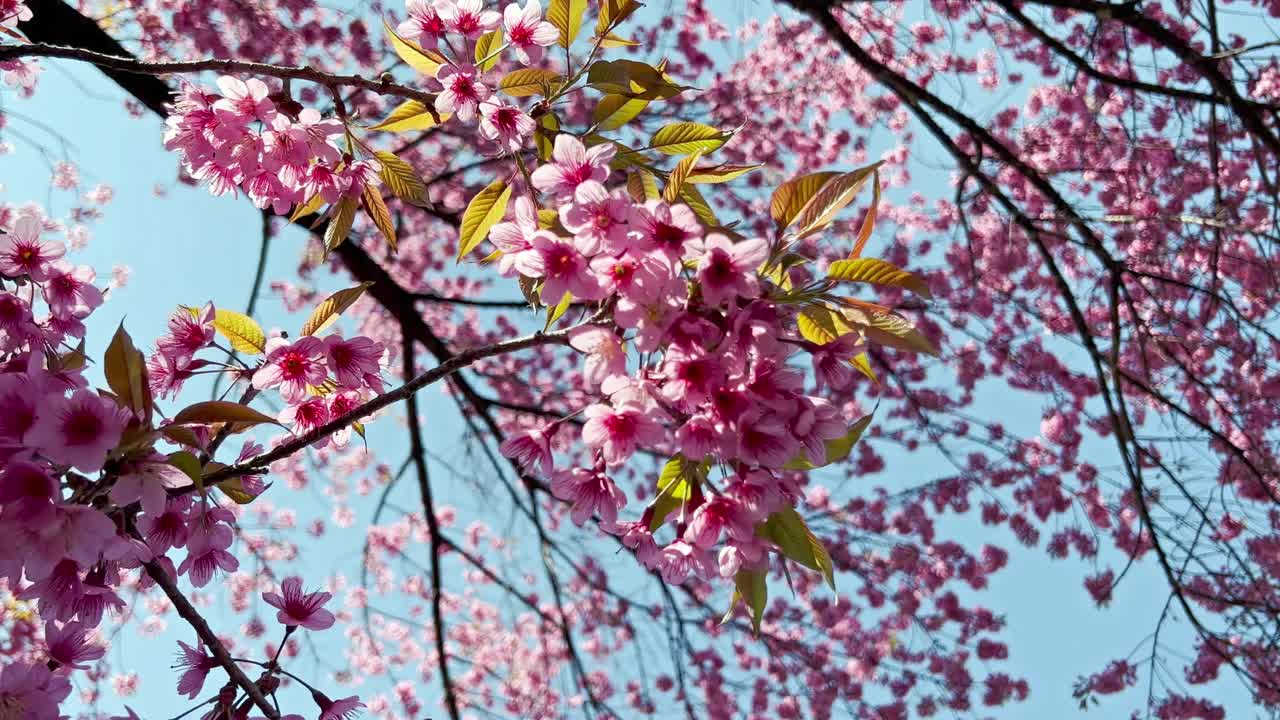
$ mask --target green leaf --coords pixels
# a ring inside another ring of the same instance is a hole
[[[557,116],[553,112],[548,112],[540,118],[534,132],[534,140],[539,159],[545,162],[551,159],[554,148],[554,136],[559,131],[561,126]]]
[[[521,68],[513,71],[504,76],[498,85],[498,90],[513,97],[525,97],[542,94],[546,94],[548,90],[554,91],[562,79],[560,74],[553,71],[537,68]]]
[[[167,455],[167,463],[180,470],[190,478],[198,489],[203,491],[204,487],[201,463],[197,456],[188,451],[178,451]]]
[[[710,468],[709,462],[696,463],[678,453],[663,466],[657,481],[657,495],[649,507],[654,511],[649,526],[651,531],[655,531],[663,525],[668,515],[683,506],[692,495],[693,486],[705,480]]]
[[[704,227],[735,239],[736,234],[727,228],[721,226],[710,205],[695,185],[688,184],[686,177],[686,182],[681,188],[679,194],[679,200],[689,206]]]
[[[425,183],[409,163],[389,151],[376,151],[375,155],[380,165],[380,177],[394,195],[404,201],[416,205],[423,203],[427,197],[427,188]]]
[[[397,248],[396,229],[389,210],[375,185],[369,184],[363,188],[361,201],[367,215],[382,234],[393,251]]]
[[[562,317],[571,305],[573,298],[571,293],[565,292],[563,296],[559,301],[557,305],[550,309],[544,329],[544,332],[550,329],[554,323]]]
[[[655,133],[650,140],[649,146],[660,153],[671,155],[683,155],[699,151],[703,153],[711,152],[720,147],[732,136],[732,132],[725,132],[704,124],[689,122],[678,122],[664,126]]]
[[[926,299],[932,298],[927,284],[923,279],[888,262],[877,258],[857,258],[832,262],[827,271],[827,279],[849,282],[861,282],[884,286],[908,289]]]
[[[511,189],[503,180],[496,180],[478,193],[470,202],[464,212],[460,227],[458,261],[475,249],[487,236],[490,229],[505,215],[507,204],[511,194]]]
[[[587,7],[587,0],[551,0],[546,13],[546,20],[556,27],[560,32],[558,43],[561,48],[568,48],[576,38],[580,30]]]
[[[218,483],[215,486],[239,505],[244,505],[251,504],[259,496],[251,495],[243,489],[242,478],[235,477]]]
[[[771,199],[770,213],[779,230],[788,226],[813,196],[829,181],[841,173],[829,171],[823,171],[797,177],[785,182],[776,189]]]
[[[447,113],[440,115],[433,108],[429,108],[421,101],[414,99],[410,99],[403,102],[394,109],[388,115],[382,122],[370,127],[371,130],[378,130],[390,132],[408,132],[428,129],[442,123],[451,116]]]
[[[617,94],[606,94],[600,100],[593,111],[593,122],[602,130],[615,130],[625,125],[640,114],[647,106],[650,101],[642,98],[635,98]]]
[[[842,316],[822,305],[810,305],[803,308],[797,316],[797,325],[802,337],[810,342],[820,345],[826,345],[853,331],[853,327],[844,321]]]
[[[748,173],[763,167],[763,164],[747,165],[736,165],[723,164],[704,168],[695,168],[686,179],[687,182],[701,184],[712,184],[729,182]]]
[[[134,416],[149,424],[152,404],[152,397],[148,382],[145,357],[134,345],[132,339],[121,323],[114,335],[104,355],[103,369],[109,387],[123,405],[132,410]]]
[[[439,68],[447,62],[444,57],[433,51],[428,51],[402,38],[384,21],[384,29],[396,54],[416,71],[429,77],[434,78]]]
[[[861,418],[852,425],[846,434],[826,441],[825,460],[821,465],[814,465],[803,452],[798,455],[785,465],[785,469],[801,471],[814,469],[842,461],[847,458],[862,435],[871,423],[874,413]]]
[[[656,179],[653,174],[642,168],[638,168],[627,176],[627,191],[634,202],[642,204],[649,200],[655,200],[660,198],[660,192],[657,185]]]
[[[356,286],[335,292],[317,305],[308,319],[303,325],[300,331],[302,336],[316,335],[334,324],[342,313],[358,300],[372,283],[367,281]]]
[[[683,92],[687,87],[675,84],[659,69],[642,62],[630,60],[616,60],[612,61],[598,61],[592,64],[588,70],[587,85],[603,92],[650,100],[671,98]]]
[[[280,424],[274,419],[249,406],[229,401],[202,401],[189,406],[178,412],[171,422],[176,425],[227,423],[232,424],[234,433],[259,424]]]
[[[234,350],[249,355],[255,355],[264,352],[266,340],[265,334],[259,324],[247,315],[228,309],[218,308],[215,313],[214,327],[217,332],[227,338]]]
[[[495,53],[502,46],[502,32],[500,28],[481,35],[477,40],[474,55],[477,68],[483,72],[493,68],[500,58],[500,53]]]
[[[880,382],[870,363],[868,354],[864,351],[848,361],[865,376],[878,386]]]
[[[758,530],[757,535],[773,542],[784,556],[804,566],[821,573],[830,587],[834,590],[834,566],[829,554],[822,543],[811,531],[803,519],[794,508],[788,507],[772,514]]]
[[[796,238],[803,238],[822,230],[834,219],[835,215],[848,205],[876,171],[883,162],[878,162],[872,165],[834,177],[827,182],[813,195],[787,227],[794,228],[793,232]]]
[[[596,28],[596,35],[601,36],[616,27],[630,15],[644,5],[636,0],[601,0],[599,13]]]
[[[334,209],[328,225],[325,229],[324,242],[326,252],[331,252],[345,241],[352,227],[358,203],[356,199],[344,195]]]

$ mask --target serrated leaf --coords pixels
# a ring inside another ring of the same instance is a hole
[[[576,38],[580,30],[587,7],[587,0],[550,0],[546,15],[546,20],[556,27],[560,33],[558,45],[563,48],[568,48]]]
[[[756,534],[761,537],[772,541],[784,556],[804,566],[821,573],[830,587],[834,590],[834,566],[830,556],[823,544],[811,531],[803,519],[794,508],[787,507],[770,515]]]
[[[827,271],[827,279],[849,282],[861,282],[884,286],[908,289],[926,299],[932,298],[928,286],[923,279],[888,262],[877,258],[856,258],[832,262]]]
[[[475,249],[487,236],[491,228],[505,215],[507,204],[511,194],[511,189],[503,180],[496,180],[478,193],[470,202],[464,212],[460,225],[458,262]]]
[[[540,118],[534,132],[534,140],[539,159],[545,162],[551,159],[554,148],[554,136],[559,131],[561,126],[557,116],[553,113],[549,112]]]
[[[864,351],[848,361],[865,376],[878,386],[880,383],[876,374],[871,366],[868,354]]]
[[[425,50],[417,45],[402,38],[384,20],[384,29],[396,54],[411,67],[423,75],[434,78],[439,68],[447,62],[445,58],[434,52]]]
[[[588,70],[587,85],[603,92],[650,100],[671,98],[689,88],[675,84],[659,69],[642,62],[630,60],[614,60],[612,61],[598,61],[592,64]]]
[[[553,91],[562,80],[560,74],[549,70],[537,68],[521,68],[513,71],[504,76],[498,85],[498,90],[512,97],[525,97],[542,94],[549,88]]]
[[[549,310],[548,316],[544,328],[544,332],[550,329],[554,323],[562,317],[572,304],[573,297],[571,293],[566,292],[554,307]]]
[[[728,228],[721,226],[719,221],[709,203],[700,192],[697,187],[688,183],[686,178],[686,182],[681,188],[679,194],[679,200],[689,206],[702,225],[709,230],[713,230],[728,237],[735,242],[741,241],[742,236]]]
[[[423,203],[427,196],[427,188],[425,183],[409,163],[389,151],[376,151],[375,155],[380,165],[380,178],[396,197],[415,205]]]
[[[73,371],[82,369],[88,364],[88,358],[85,349],[85,341],[82,337],[77,346],[73,349],[57,357],[56,369],[60,371]]]
[[[796,238],[803,238],[822,230],[834,219],[835,215],[847,206],[873,175],[882,162],[878,162],[872,165],[832,178],[819,189],[800,211],[795,218],[787,227]]]
[[[325,202],[322,196],[318,194],[303,203],[298,205],[287,222],[291,224],[301,218],[318,212]]]
[[[754,638],[759,638],[762,618],[768,602],[767,578],[765,570],[753,570],[745,569],[739,571],[735,576],[735,589],[730,608],[730,615],[739,600],[744,602],[751,611],[751,620]]]
[[[163,436],[177,444],[185,445],[191,447],[202,448],[203,446],[198,436],[190,429],[184,426],[174,425],[170,424],[160,428],[160,432]]]
[[[642,98],[634,98],[617,94],[606,94],[600,100],[593,111],[593,122],[600,130],[613,130],[622,127],[636,117],[646,108],[650,101]]]
[[[370,184],[365,186],[362,192],[361,200],[367,214],[374,224],[382,234],[393,251],[397,249],[396,229],[390,213],[377,188]]]
[[[655,531],[663,525],[668,515],[683,506],[692,496],[694,485],[704,481],[709,471],[709,463],[692,461],[677,452],[661,469],[656,485],[658,493],[648,508],[652,511],[649,525],[650,531]]]
[[[685,180],[704,151],[695,148],[692,153],[680,161],[672,170],[668,176],[666,185],[663,191],[662,198],[665,202],[672,203],[679,199]]]
[[[599,13],[597,18],[596,35],[599,36],[616,27],[629,16],[644,5],[636,0],[601,0]]]
[[[234,350],[249,355],[264,353],[266,340],[265,334],[259,324],[247,315],[231,310],[218,308],[215,315],[214,326],[217,332],[227,338]]]
[[[216,487],[239,505],[244,505],[251,504],[258,496],[252,495],[245,491],[243,487],[242,478],[235,477],[218,483],[217,482]]]
[[[705,154],[719,148],[732,136],[732,132],[725,132],[704,124],[691,122],[677,122],[662,127],[651,137],[649,147],[661,153],[671,155],[682,155],[699,151]]]
[[[938,357],[940,353],[937,347],[930,341],[907,319],[897,314],[868,313],[859,309],[846,307],[841,310],[844,320],[851,325],[861,330],[872,344],[882,345],[908,352],[916,352]]]
[[[547,230],[556,227],[559,222],[559,215],[556,210],[548,208],[544,208],[537,211],[537,217],[539,229]]]
[[[345,241],[353,225],[358,202],[356,199],[344,195],[335,207],[324,234],[324,244],[326,252],[331,252]]]
[[[493,68],[500,58],[500,53],[495,53],[502,46],[502,33],[500,28],[481,35],[477,40],[474,55],[476,66],[480,71],[486,71]]]
[[[233,427],[233,431],[238,431],[261,424],[272,424],[279,425],[275,418],[270,417],[251,407],[230,401],[202,401],[189,406],[180,411],[174,416],[172,423],[177,425],[228,423]]]
[[[134,345],[131,338],[121,323],[114,335],[104,355],[103,369],[109,387],[124,406],[129,408],[137,418],[145,422],[149,422],[151,411],[152,398],[148,382],[145,357]]]
[[[823,171],[797,177],[785,182],[776,189],[771,199],[770,213],[779,229],[786,228],[816,193],[829,181],[841,173],[829,171]]]
[[[421,101],[414,99],[410,99],[403,102],[391,111],[383,121],[369,128],[371,130],[377,130],[389,132],[408,132],[428,129],[445,121],[452,116],[448,113],[439,114],[433,108],[429,108]]]
[[[685,182],[701,184],[712,184],[729,182],[748,173],[763,167],[763,164],[747,165],[736,165],[723,164],[715,166],[694,169],[687,178]]]
[[[824,462],[820,464],[815,464],[802,452],[786,464],[783,468],[790,470],[805,471],[829,465],[846,459],[855,445],[872,421],[873,414],[868,414],[857,421],[852,425],[847,433],[839,437],[825,441],[825,455]]]
[[[802,337],[810,342],[820,345],[825,345],[835,341],[840,337],[853,331],[853,326],[846,322],[841,315],[821,305],[810,305],[803,308],[797,315],[797,325]]]
[[[601,39],[601,46],[607,48],[630,47],[637,47],[642,44],[637,41],[621,37],[611,33]]]
[[[301,335],[306,336],[318,334],[334,324],[341,314],[358,300],[372,283],[367,281],[356,286],[337,291],[318,304],[300,330]]]

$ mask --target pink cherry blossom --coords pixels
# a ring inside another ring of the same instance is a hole
[[[397,26],[396,31],[400,36],[426,49],[434,49],[448,30],[444,21],[437,12],[435,7],[439,0],[407,0],[406,5],[408,17]]]
[[[504,102],[489,99],[479,104],[480,119],[479,128],[481,136],[489,140],[496,141],[508,151],[514,153],[523,148],[536,127],[535,121],[517,107]]]
[[[105,653],[105,648],[90,642],[90,628],[79,622],[72,622],[61,625],[51,621],[45,624],[45,641],[47,646],[49,659],[66,668],[83,670],[88,669],[87,661],[100,659]]]
[[[81,389],[66,397],[55,396],[48,398],[39,410],[34,424],[26,435],[28,442],[55,463],[73,466],[85,472],[95,472],[102,468],[109,450],[116,446],[130,417],[128,410],[88,390]]]
[[[207,303],[193,313],[184,308],[179,309],[170,316],[167,334],[156,342],[157,350],[167,356],[177,359],[186,359],[213,343],[216,333],[214,322],[217,314],[212,303]]]
[[[274,338],[267,341],[265,362],[254,374],[252,382],[255,389],[262,390],[278,387],[281,394],[288,402],[300,402],[308,396],[308,386],[318,386],[327,378],[328,370],[325,363],[325,342],[312,336],[304,336],[296,339]]]
[[[9,277],[29,276],[33,281],[42,282],[48,279],[50,264],[63,256],[66,247],[60,242],[40,242],[41,225],[39,219],[29,215],[23,215],[16,220],[11,231],[0,236],[0,273]]]
[[[528,0],[522,9],[516,1],[509,4],[503,9],[503,20],[504,38],[516,52],[517,59],[524,65],[534,65],[542,59],[543,49],[556,43],[560,36],[559,30],[552,24],[542,20],[542,8],[539,0]]]
[[[442,114],[451,114],[456,116],[459,121],[468,122],[475,116],[480,103],[488,99],[491,93],[490,89],[481,82],[478,70],[472,65],[453,65],[445,64],[437,72],[436,79],[444,87],[435,100],[435,110]]]
[[[545,475],[550,475],[552,471],[553,461],[548,432],[542,429],[535,429],[518,432],[510,433],[500,445],[499,450],[503,456],[516,460],[527,471],[537,471]]]
[[[190,699],[194,699],[201,693],[208,673],[219,666],[216,659],[205,653],[203,642],[199,642],[195,648],[182,641],[178,641],[180,648],[177,655],[177,663],[174,667],[183,671],[177,685],[177,692],[186,696]]]
[[[482,0],[441,0],[436,6],[436,11],[450,31],[459,33],[469,38],[474,38],[497,27],[501,19],[498,12],[484,9]]]
[[[580,187],[572,201],[561,206],[559,214],[564,228],[574,235],[575,244],[585,255],[594,255],[602,250],[615,253],[623,251],[627,248],[628,221],[631,215],[631,202],[623,190],[606,191],[603,185],[588,183]]]
[[[626,504],[626,498],[612,480],[602,473],[579,468],[564,471],[558,471],[553,475],[551,488],[555,496],[572,504],[571,518],[575,524],[582,525],[594,515],[598,514],[604,527],[610,527],[616,523],[618,510]]]
[[[569,342],[573,348],[587,355],[583,368],[584,379],[593,387],[598,386],[610,377],[626,375],[626,367],[627,357],[621,341],[616,334],[604,327],[593,325],[578,326],[570,331]]]
[[[551,193],[561,198],[576,197],[581,188],[599,187],[609,176],[609,163],[613,158],[616,151],[614,144],[606,142],[595,146],[588,150],[578,138],[566,133],[556,135],[552,155],[553,162],[543,164],[533,171],[531,178],[534,186],[539,190]]]
[[[600,450],[606,463],[611,467],[621,465],[640,447],[651,446],[661,441],[665,435],[662,426],[642,408],[626,405],[616,408],[601,404],[594,404],[585,408],[584,415],[586,419],[582,432],[583,441],[588,447]]]
[[[167,490],[185,487],[193,483],[192,478],[178,468],[168,463],[166,458],[157,453],[144,460],[134,460],[122,470],[110,492],[112,501],[123,507],[136,501],[140,502],[142,510],[151,515],[158,515],[164,512],[167,501]]]
[[[755,276],[756,269],[766,258],[768,251],[767,241],[757,238],[734,243],[725,235],[713,234],[694,244],[694,255],[698,257],[697,276],[705,302],[716,307],[737,297],[752,298],[758,294],[758,282]]]
[[[380,376],[380,361],[384,353],[382,344],[362,336],[345,339],[335,333],[324,338],[324,348],[329,369],[340,386],[355,389],[366,387],[379,393],[383,386]]]
[[[304,594],[302,590],[302,581],[300,577],[288,577],[282,582],[280,593],[268,592],[263,594],[264,601],[278,609],[277,620],[286,626],[299,626],[312,630],[325,630],[335,623],[335,615],[321,607],[333,596],[329,593],[320,591]]]
[[[213,109],[221,122],[230,125],[242,125],[254,121],[270,123],[276,115],[276,108],[268,97],[269,89],[265,83],[255,78],[244,80],[231,76],[223,75],[216,82],[224,97],[213,104]]]
[[[515,260],[517,271],[528,277],[542,278],[542,296],[544,304],[555,305],[567,291],[575,298],[586,300],[598,298],[602,291],[599,281],[590,270],[588,259],[580,252],[572,241],[546,232],[540,232],[535,235],[531,249],[523,253]]]

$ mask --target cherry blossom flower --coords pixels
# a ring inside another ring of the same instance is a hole
[[[405,39],[416,43],[424,49],[435,49],[440,39],[444,37],[448,30],[444,21],[437,12],[435,5],[439,1],[427,0],[407,0],[406,5],[408,17],[397,26],[396,33]]]
[[[567,291],[575,298],[586,300],[598,298],[603,290],[590,268],[588,260],[576,247],[572,241],[544,232],[538,232],[534,238],[533,247],[516,258],[516,267],[523,276],[543,278],[542,295],[544,304],[556,305]]]
[[[694,244],[694,251],[698,259],[697,277],[705,302],[710,305],[718,306],[737,297],[752,298],[758,294],[758,282],[755,275],[756,268],[766,259],[768,251],[767,241],[759,238],[734,243],[725,235],[713,234]]]
[[[522,253],[531,249],[536,235],[540,232],[537,213],[532,201],[524,194],[514,199],[512,220],[496,223],[490,231],[489,239],[503,253],[498,262],[499,274],[508,277],[515,274],[517,261]]]
[[[199,641],[195,648],[181,641],[177,641],[180,648],[177,655],[177,662],[173,667],[183,671],[177,685],[177,692],[184,695],[193,700],[201,693],[208,673],[219,666],[215,658],[205,653],[203,642]]]
[[[17,720],[55,720],[60,717],[59,704],[71,693],[72,685],[65,675],[56,674],[43,664],[29,664],[21,662],[13,662],[0,668],[0,707]]]
[[[178,575],[187,574],[193,587],[202,587],[208,584],[218,571],[233,572],[240,566],[238,560],[225,550],[231,543],[230,533],[226,533],[225,542],[213,536],[201,535],[192,537],[187,544],[187,555],[177,569]]]
[[[53,262],[44,285],[44,295],[51,312],[56,315],[65,316],[82,309],[91,310],[101,305],[103,298],[101,291],[92,284],[96,276],[92,268],[85,266],[74,266],[62,260]]]
[[[304,594],[302,590],[302,581],[300,577],[293,576],[286,579],[281,583],[281,593],[269,592],[263,594],[264,601],[278,609],[277,620],[287,626],[299,626],[313,630],[325,630],[335,623],[335,615],[321,607],[332,597],[331,593],[320,591]]]
[[[609,164],[617,150],[612,143],[604,142],[588,150],[578,138],[565,132],[556,136],[552,153],[553,162],[541,164],[530,177],[535,188],[565,198],[572,196],[581,200],[587,196],[577,197],[582,188],[600,187],[609,174]]]
[[[594,404],[585,408],[584,415],[586,419],[582,432],[583,441],[588,447],[600,450],[605,461],[611,468],[621,465],[640,447],[652,446],[662,441],[665,436],[662,426],[652,418],[644,409],[627,405],[615,408],[602,404]]]
[[[528,0],[522,9],[516,1],[505,6],[503,14],[504,38],[516,52],[517,59],[524,65],[536,64],[542,59],[543,49],[556,43],[560,36],[559,30],[552,24],[542,19],[542,7],[538,0]]]
[[[33,16],[32,10],[28,7],[23,0],[0,0],[0,27],[12,29],[16,28],[18,23],[30,20]]]
[[[0,236],[0,274],[13,278],[26,274],[34,281],[42,282],[48,279],[51,263],[60,259],[65,254],[65,245],[60,242],[40,242],[41,225],[38,218],[25,214],[16,220],[11,231]]]
[[[469,38],[473,38],[497,28],[501,18],[496,11],[484,9],[484,0],[441,0],[436,7],[437,12],[444,21],[449,30],[459,33]]]
[[[29,443],[52,461],[60,464],[73,466],[84,472],[96,472],[102,468],[108,451],[116,446],[130,417],[128,410],[88,390],[80,389],[67,397],[53,396],[46,399],[44,406],[40,408],[34,424],[26,436]]]
[[[552,492],[555,496],[572,504],[571,517],[574,523],[581,526],[594,515],[598,514],[604,527],[609,528],[617,522],[617,511],[626,504],[625,496],[612,480],[602,473],[579,468],[557,471],[553,476],[551,486]]]
[[[318,720],[347,720],[357,717],[360,713],[360,709],[366,706],[359,701],[358,695],[336,700],[331,700],[322,693],[312,690],[312,698],[322,710]]]
[[[243,125],[253,121],[270,123],[276,115],[275,105],[268,97],[269,89],[263,81],[253,78],[242,80],[233,76],[224,75],[218,78],[217,84],[224,96],[213,104],[213,110],[221,122],[228,125]]]
[[[101,658],[105,653],[103,646],[91,644],[89,640],[91,629],[80,622],[70,622],[59,627],[57,623],[50,621],[45,624],[45,638],[49,659],[67,668],[85,670],[89,667],[85,662]]]
[[[531,429],[508,434],[505,440],[499,446],[500,453],[505,457],[516,460],[526,471],[539,471],[545,475],[551,475],[553,464],[549,433],[542,429]]]
[[[479,128],[481,136],[489,140],[498,142],[509,152],[514,153],[519,151],[536,128],[536,122],[517,107],[504,102],[489,99],[479,104],[480,119]]]
[[[300,402],[308,396],[308,386],[319,386],[327,376],[327,368],[325,364],[325,343],[314,336],[304,336],[296,339],[275,338],[269,339],[265,347],[266,356],[264,365],[255,372],[252,383],[256,389],[261,390],[277,387],[287,402]]]
[[[324,348],[329,369],[340,386],[355,389],[367,387],[376,392],[381,392],[383,385],[380,375],[380,361],[384,353],[382,344],[362,336],[344,339],[335,333],[324,338]]]
[[[437,72],[436,79],[444,87],[435,100],[435,108],[438,113],[455,115],[459,121],[469,122],[475,115],[480,103],[488,99],[491,93],[490,89],[479,81],[479,73],[475,67],[469,64],[457,65],[446,64],[441,66]]]
[[[573,328],[568,335],[571,347],[587,355],[583,365],[583,376],[590,386],[597,387],[610,377],[626,375],[626,354],[621,341],[614,332],[604,327],[596,325],[584,325]]]
[[[133,460],[122,470],[110,492],[110,499],[119,506],[124,507],[134,502],[140,502],[143,511],[151,515],[159,515],[165,511],[168,496],[167,490],[190,486],[194,481],[185,472],[167,462],[167,458],[154,452],[150,457],[144,460]]]
[[[573,200],[561,206],[559,213],[561,221],[566,230],[573,234],[575,243],[582,253],[593,256],[602,250],[613,253],[621,252],[627,249],[628,224],[632,203],[623,190],[606,191],[603,185],[590,183],[584,185],[576,192]]]
[[[648,246],[662,251],[674,260],[678,261],[691,256],[695,247],[693,242],[702,239],[702,228],[696,216],[688,206],[681,203],[670,205],[659,200],[652,200],[636,210],[636,217],[632,225],[639,230],[640,237]]]

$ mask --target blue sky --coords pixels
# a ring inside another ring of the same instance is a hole
[[[66,62],[48,62],[36,98],[22,101],[9,91],[0,92],[3,108],[40,121],[43,129],[13,115],[3,138],[14,145],[13,154],[0,158],[0,202],[19,204],[35,200],[60,217],[75,201],[69,192],[52,189],[49,157],[14,133],[34,139],[57,160],[64,153],[79,165],[83,192],[103,181],[116,189],[103,220],[92,225],[93,239],[75,260],[93,265],[105,279],[115,264],[130,265],[133,277],[89,322],[89,354],[99,357],[116,325],[122,320],[140,344],[150,344],[162,331],[171,307],[208,301],[243,310],[259,248],[260,216],[243,199],[213,198],[206,191],[174,184],[176,158],[160,147],[160,121],[151,116],[131,120],[123,110],[121,91],[95,71]],[[998,715],[1005,718],[1077,716],[1070,688],[1078,675],[1099,669],[1107,660],[1127,655],[1152,627],[1167,593],[1153,563],[1139,563],[1120,587],[1111,606],[1098,611],[1081,585],[1081,578],[1093,570],[1075,561],[1051,561],[1040,551],[1013,551],[1010,564],[979,597],[983,604],[1006,616],[1012,655],[1004,670],[1030,680],[1031,699]],[[172,716],[175,700],[168,666],[175,640],[192,637],[174,616],[167,632],[155,640],[121,633],[111,655],[141,674],[140,696],[127,700],[146,718]],[[357,521],[351,530],[334,529],[311,551],[324,558],[312,578],[339,567],[352,576],[359,563],[360,527],[372,517],[372,498],[362,498],[353,506]],[[432,451],[447,459],[466,462],[449,438],[459,437],[462,428],[450,401],[430,389],[423,395]],[[1040,400],[1007,392],[987,397],[975,410],[1000,419],[1008,427],[1035,427],[1041,416]],[[937,459],[923,454],[909,455],[886,449],[891,489],[948,472]],[[391,415],[370,426],[370,444],[389,464],[398,464],[404,453],[399,422]],[[301,245],[300,234],[291,230],[273,242],[267,278],[291,278]],[[944,520],[949,529],[1005,546],[1012,544],[1007,530],[982,527],[972,516]],[[482,512],[484,501],[470,494],[464,483],[440,483],[438,503],[458,506],[463,513]],[[298,325],[302,318],[286,314],[269,291],[258,302],[258,318],[265,327]],[[327,517],[323,498],[313,491],[294,493],[277,486],[275,500]],[[1219,683],[1220,702],[1228,705],[1228,716],[1247,715],[1248,700],[1234,683]],[[1138,700],[1132,694],[1119,702],[1108,700],[1088,716],[1118,717]],[[946,192],[945,175],[916,175],[926,196]],[[239,619],[211,608],[209,618],[218,630],[235,635]],[[323,650],[340,650],[341,637],[335,633],[318,639]],[[416,501],[409,483],[396,494],[409,508]],[[423,687],[420,696],[433,704],[437,689]],[[1186,627],[1173,626],[1171,637],[1189,636]],[[125,701],[108,699],[104,708],[118,708]],[[168,188],[163,198],[152,192],[157,184]],[[509,287],[495,292],[511,298]],[[446,472],[435,462],[433,472]]]

